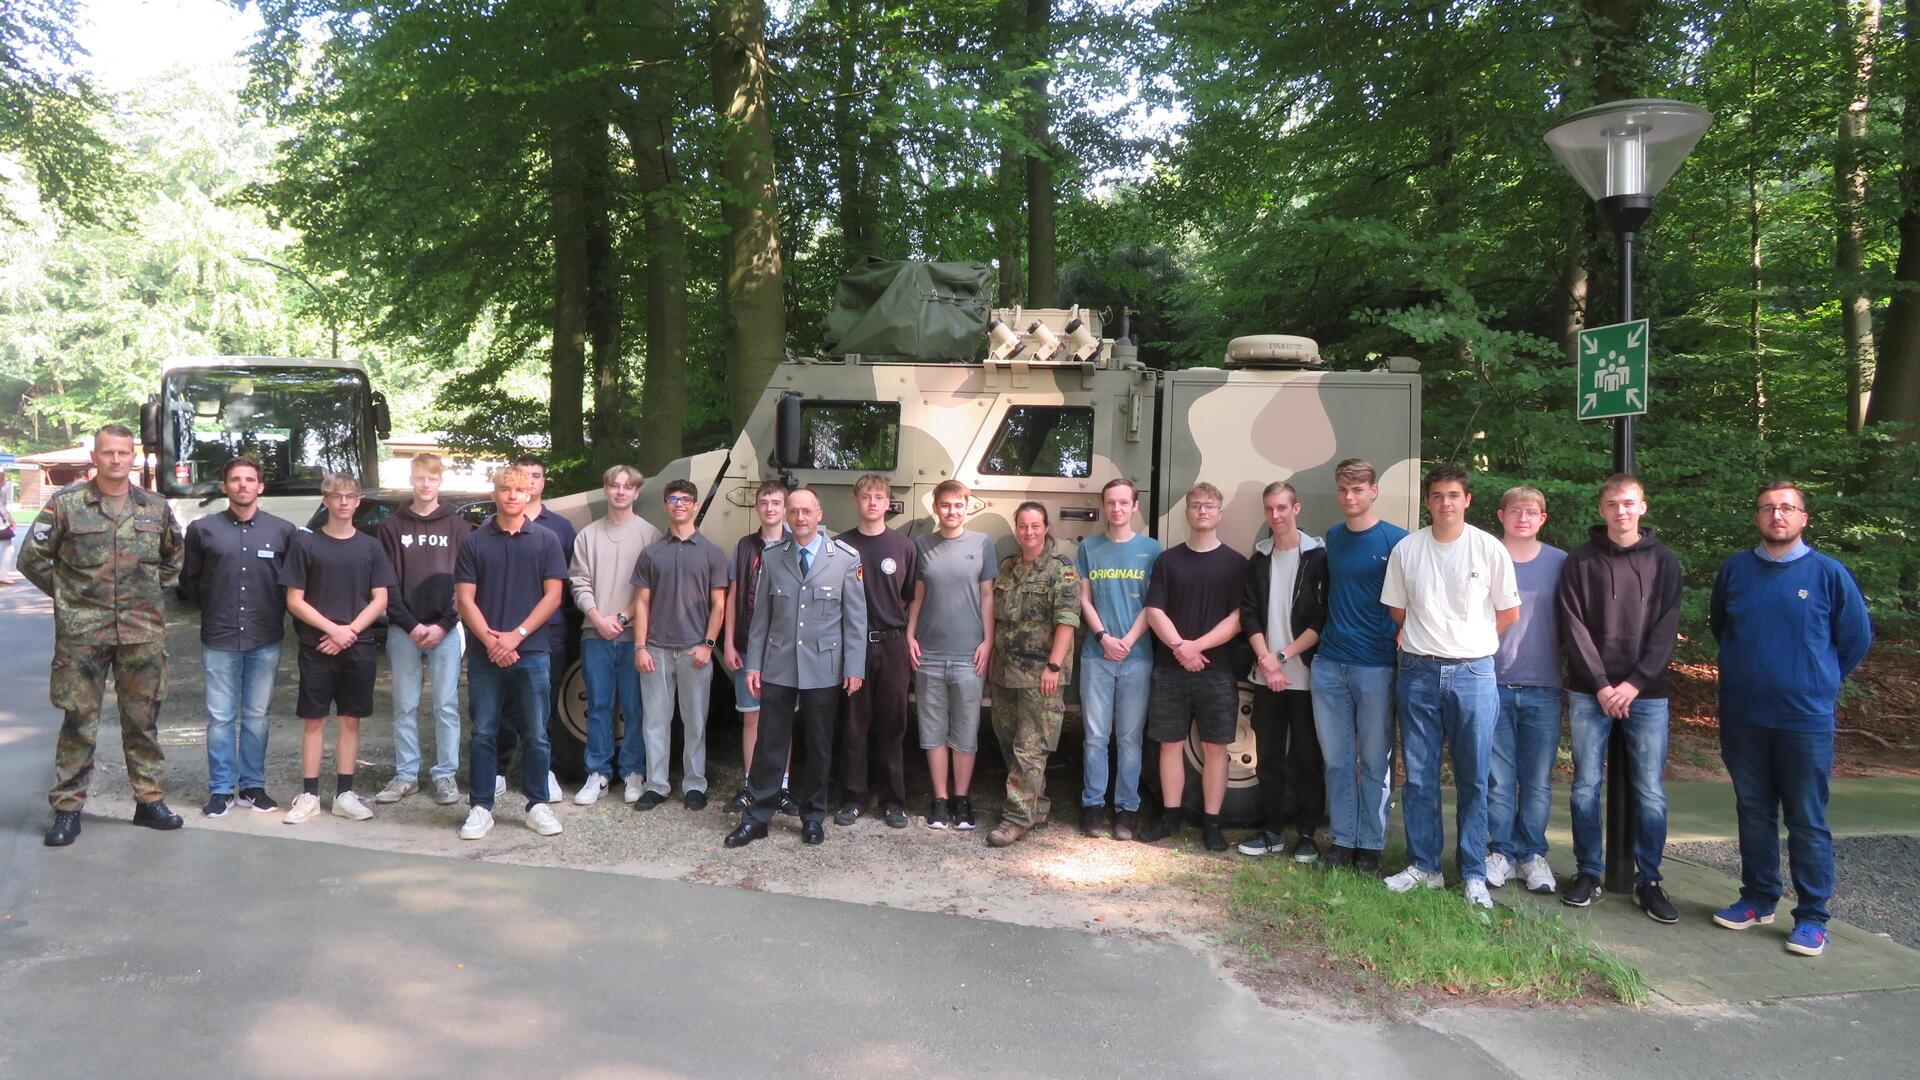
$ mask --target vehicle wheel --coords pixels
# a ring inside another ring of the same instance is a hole
[[[1221,810],[1222,823],[1232,826],[1252,826],[1260,823],[1259,782],[1256,771],[1257,757],[1255,738],[1251,727],[1252,685],[1242,681],[1238,686],[1238,709],[1234,742],[1228,746],[1228,784]],[[1185,771],[1182,804],[1194,818],[1203,813],[1201,765],[1202,745],[1196,734],[1190,731],[1182,755]],[[1158,803],[1160,788],[1158,773],[1157,744],[1149,743],[1142,767],[1142,789]]]
[[[549,725],[549,739],[552,770],[568,785],[576,785],[585,779],[585,764],[587,697],[581,663],[574,662],[567,669],[558,698],[554,704]],[[615,728],[616,748],[624,725],[616,718]]]

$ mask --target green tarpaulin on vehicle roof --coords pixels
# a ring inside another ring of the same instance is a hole
[[[874,261],[844,275],[837,286],[834,308],[825,321],[824,353],[836,357],[852,354],[920,361],[964,361],[976,358],[988,324],[995,272],[989,264],[973,262]]]

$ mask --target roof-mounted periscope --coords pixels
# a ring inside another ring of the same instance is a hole
[[[1291,335],[1268,334],[1237,337],[1231,340],[1224,357],[1224,366],[1230,368],[1275,369],[1323,368],[1325,362],[1319,354],[1317,342],[1310,338]]]

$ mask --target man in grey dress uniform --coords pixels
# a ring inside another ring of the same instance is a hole
[[[865,674],[867,634],[866,603],[860,555],[849,544],[827,538],[821,530],[821,506],[816,492],[801,488],[788,498],[789,539],[767,549],[756,589],[745,667],[749,691],[761,700],[760,728],[747,785],[752,801],[737,827],[724,838],[725,847],[738,848],[767,835],[768,824],[777,810],[796,714],[805,727],[805,761],[792,791],[800,805],[804,844],[823,843],[833,730],[841,696],[859,691]]]

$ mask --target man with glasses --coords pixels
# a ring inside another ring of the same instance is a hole
[[[697,488],[684,478],[668,482],[662,496],[670,528],[664,537],[643,549],[635,565],[632,582],[636,590],[632,620],[635,644],[634,663],[641,676],[646,778],[645,789],[634,804],[635,811],[649,811],[665,801],[670,793],[669,774],[672,723],[677,702],[683,727],[683,804],[688,811],[700,811],[707,805],[705,736],[714,652],[725,616],[728,567],[725,553],[696,529]]]
[[[1154,563],[1144,601],[1145,617],[1156,638],[1146,737],[1159,742],[1159,770],[1163,808],[1159,819],[1138,833],[1138,839],[1149,844],[1177,836],[1183,826],[1184,748],[1190,732],[1198,737],[1202,750],[1203,842],[1209,851],[1224,851],[1229,847],[1219,817],[1227,785],[1227,748],[1236,738],[1238,699],[1230,645],[1240,631],[1240,602],[1247,575],[1247,559],[1221,541],[1217,534],[1224,499],[1219,489],[1203,480],[1186,491],[1187,542],[1164,551]]]
[[[1740,899],[1714,915],[1715,923],[1735,931],[1771,922],[1781,894],[1777,811],[1784,814],[1788,830],[1790,870],[1797,901],[1786,950],[1804,956],[1821,956],[1827,944],[1828,903],[1835,879],[1833,848],[1826,815],[1836,722],[1836,700],[1843,681],[1864,658],[1872,642],[1872,624],[1863,598],[1847,567],[1807,545],[1802,537],[1808,520],[1805,493],[1790,481],[1775,481],[1757,492],[1755,520],[1761,544],[1728,558],[1717,573],[1710,605],[1710,627],[1719,644],[1720,748],[1736,794],[1742,869]]]

